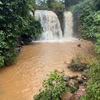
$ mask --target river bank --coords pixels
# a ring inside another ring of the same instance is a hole
[[[89,57],[91,57],[95,56],[94,51],[94,46],[90,41],[82,40],[76,40],[78,41],[68,42],[63,42],[57,43],[59,42],[49,43],[33,43],[29,45],[23,47],[21,53],[18,58],[18,62],[15,64],[11,66],[1,68],[0,71],[0,99],[3,100],[32,100],[34,95],[37,94],[42,84],[42,82],[45,78],[46,75],[50,72],[55,70],[56,69],[60,71],[64,70],[66,75],[72,76],[73,75],[80,75],[80,73],[75,73],[69,70],[66,65],[65,62],[69,64],[72,58],[79,54],[82,55]],[[78,46],[78,44],[81,44],[81,47]]]

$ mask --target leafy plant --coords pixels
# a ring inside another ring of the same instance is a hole
[[[86,59],[83,57],[78,55],[76,58],[73,58],[68,66],[68,68],[69,68],[74,71],[82,71],[88,68],[88,66],[86,62]]]
[[[20,41],[27,42],[27,43],[33,40],[34,39],[38,38],[40,33],[41,33],[42,29],[40,24],[39,21],[38,21],[34,18],[35,17],[30,15],[29,11],[32,11],[33,13],[34,10],[32,6],[32,0],[1,0],[0,3],[0,67],[3,66],[13,64],[11,63],[15,62],[15,59],[18,54],[18,52],[16,48],[17,46],[20,42]]]
[[[97,54],[98,53],[99,55],[100,51],[100,34],[96,34],[96,38],[97,38],[95,45],[96,46],[95,50]]]
[[[87,88],[87,92],[85,96],[81,98],[83,99],[80,100],[100,100],[100,59],[96,59],[92,61],[89,66],[90,66],[90,70],[89,68],[86,72],[87,74],[90,78]]]
[[[64,72],[60,72],[56,70],[53,72],[51,72],[48,76],[47,74],[48,77],[45,81],[44,79],[43,85],[43,89],[41,89],[39,94],[34,97],[34,100],[61,100],[61,96],[65,93],[69,91],[69,88],[66,87],[65,84]]]
[[[65,9],[65,5],[61,2],[56,1],[52,3],[51,4],[51,5],[54,11],[55,10],[61,10]]]
[[[78,28],[82,31],[81,32],[83,38],[93,40],[91,41],[95,42],[96,48],[97,49],[95,49],[97,53],[100,53],[100,9],[99,4],[100,6],[100,0],[93,0],[92,2],[91,0],[87,6],[86,4],[80,13],[79,16],[80,24],[80,28]]]

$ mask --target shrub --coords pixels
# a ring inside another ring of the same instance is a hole
[[[42,30],[40,23],[33,17],[35,16],[31,16],[29,12],[30,11],[34,11],[34,9],[32,7],[32,0],[1,0],[0,3],[0,67],[7,65],[8,65],[12,64],[15,60],[15,59],[18,54],[17,49],[16,51],[16,46],[18,45],[20,41],[29,42],[33,40],[31,39],[36,39],[38,37]]]
[[[96,48],[95,49],[96,53],[100,54],[100,34],[96,34],[96,38],[97,38],[95,45]]]
[[[85,96],[80,99],[83,100],[100,100],[100,59],[95,59],[95,60],[91,62],[89,66],[90,66],[90,69],[87,70],[87,74],[90,78],[87,88],[87,92]]]
[[[65,9],[65,5],[61,2],[56,1],[52,3],[51,4],[51,5],[54,11],[55,10],[64,10]]]
[[[99,53],[100,53],[100,5],[99,7],[100,3],[100,0],[94,0],[92,1],[91,1],[87,4],[89,5],[85,5],[81,12],[79,14],[80,27],[79,28],[81,32],[83,38],[87,39],[91,39],[94,43],[95,41],[96,48],[96,52]]]
[[[81,56],[77,56],[76,58],[73,58],[68,66],[68,68],[69,68],[74,71],[82,71],[88,68],[88,66],[86,62],[86,59],[85,58]]]
[[[60,72],[56,70],[53,72],[51,72],[48,76],[47,74],[48,77],[45,81],[44,79],[43,85],[43,89],[41,89],[39,94],[34,97],[34,100],[61,100],[61,96],[65,93],[69,91],[69,88],[66,87],[65,84],[64,72]]]

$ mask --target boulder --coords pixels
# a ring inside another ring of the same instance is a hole
[[[86,94],[86,90],[84,86],[79,86],[79,89],[74,93],[70,99],[71,100],[80,100],[80,98]]]

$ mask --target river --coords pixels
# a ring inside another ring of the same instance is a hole
[[[80,73],[75,73],[71,71],[67,68],[67,64],[64,63],[70,63],[70,60],[77,55],[82,55],[92,57],[94,56],[94,46],[90,41],[80,40],[76,40],[78,41],[68,42],[56,42],[50,43],[46,42],[42,43],[31,43],[30,45],[24,46],[23,47],[18,59],[17,63],[13,65],[0,68],[0,100],[33,100],[33,96],[38,93],[39,88],[42,86],[42,82],[45,78],[47,73],[48,75],[49,73],[50,72],[55,70],[53,69],[56,69],[60,71],[64,70],[65,72],[65,74],[70,75],[76,74],[80,75]],[[76,46],[81,43],[81,47]]]

